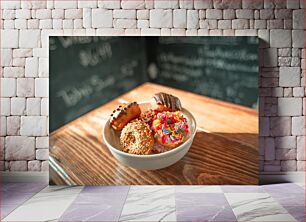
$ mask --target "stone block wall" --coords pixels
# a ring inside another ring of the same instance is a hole
[[[48,68],[48,35],[135,35],[150,36],[154,35],[191,36],[214,36],[218,35],[229,36],[259,36],[261,40],[260,47],[260,135],[259,139],[260,149],[260,170],[269,172],[290,171],[305,171],[305,115],[306,111],[305,88],[305,24],[304,20],[305,8],[304,0],[120,0],[50,0],[46,1],[14,0],[3,0],[1,5],[1,90],[0,169],[8,171],[44,171],[48,169]]]

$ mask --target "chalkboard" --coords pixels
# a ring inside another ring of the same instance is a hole
[[[258,37],[252,37],[84,37],[77,36],[73,37],[50,37],[50,56],[50,132],[60,127],[83,114],[117,97],[143,83],[149,81],[223,100],[250,107],[257,108],[258,102]]]
[[[54,130],[87,112],[109,101],[147,81],[146,68],[146,59],[144,38],[131,37],[123,39],[119,37],[86,37],[50,37],[49,41],[50,46],[49,50],[50,66],[50,133]]]
[[[150,48],[149,68],[150,80],[157,83],[197,93],[203,95],[239,104],[250,107],[257,108],[258,100],[258,37],[159,37],[161,38],[152,39],[148,47]]]

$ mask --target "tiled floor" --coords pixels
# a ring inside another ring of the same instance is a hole
[[[1,186],[1,220],[6,221],[224,221],[275,221],[305,221],[305,186],[301,184],[288,183],[282,184],[258,186],[131,186],[81,187],[48,186],[44,184],[34,183],[8,183]]]

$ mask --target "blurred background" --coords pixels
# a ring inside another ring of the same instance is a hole
[[[49,41],[50,75],[50,132],[53,131],[85,113],[99,106],[148,81],[188,91],[255,109],[258,108],[258,37],[101,37],[75,36],[73,37],[50,37]]]

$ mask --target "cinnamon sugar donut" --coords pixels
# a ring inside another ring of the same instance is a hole
[[[146,123],[138,119],[135,120],[127,124],[123,129],[120,136],[120,143],[123,149],[121,149],[125,152],[132,154],[143,155],[147,155],[152,153],[153,148],[154,144],[154,140],[152,132],[149,125]]]
[[[125,125],[132,120],[138,118],[140,115],[141,111],[139,105],[135,102],[128,104],[122,104],[116,109],[115,109],[111,115],[110,125],[114,130],[118,131],[122,130]]]

